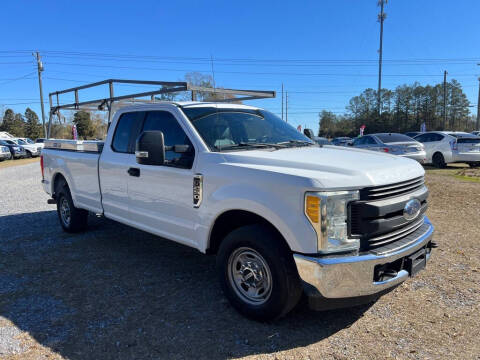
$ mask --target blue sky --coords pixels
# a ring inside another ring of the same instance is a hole
[[[216,86],[280,91],[282,82],[289,93],[289,122],[318,130],[318,112],[324,108],[342,114],[350,98],[368,87],[376,88],[379,27],[376,17],[379,10],[375,0],[265,1],[135,1],[18,1],[3,2],[2,9],[0,56],[0,109],[9,107],[22,112],[28,105],[40,114],[36,68],[30,50],[39,49],[45,65],[44,88],[45,93],[111,77],[135,79],[181,80],[185,73],[194,70],[211,75],[210,56],[214,59]],[[479,50],[480,28],[478,24],[479,0],[390,0],[385,9],[387,16],[384,35],[384,70],[383,87],[390,88],[417,81],[422,84],[442,82],[444,69],[461,83],[471,103],[476,104],[477,98],[480,55]],[[251,102],[277,113],[281,111],[281,98],[279,93],[276,99]]]

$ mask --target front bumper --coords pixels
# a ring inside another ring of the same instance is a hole
[[[9,152],[7,153],[0,153],[0,159],[11,159],[11,153]]]
[[[15,151],[13,155],[13,158],[22,158],[27,156],[25,155],[27,155],[25,151]]]
[[[395,276],[383,281],[375,281],[375,266],[393,263],[398,259],[406,258],[431,244],[434,228],[426,216],[424,222],[428,225],[426,232],[408,246],[384,255],[365,254],[353,256],[317,257],[294,254],[294,258],[298,272],[304,284],[308,297],[316,297],[327,300],[345,300],[349,298],[362,298],[367,299],[371,296],[383,294],[406,280],[410,275],[408,271],[404,269],[400,270]],[[426,260],[430,259],[430,250],[426,255]],[[348,302],[340,307],[348,306]]]

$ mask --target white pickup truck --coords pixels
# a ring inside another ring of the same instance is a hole
[[[116,111],[104,143],[46,139],[41,161],[44,190],[52,197],[49,203],[56,203],[61,226],[69,233],[86,230],[88,211],[194,248],[203,253],[216,255],[219,280],[226,296],[234,307],[246,316],[259,320],[274,319],[286,314],[296,305],[304,292],[308,297],[310,306],[318,310],[350,306],[376,299],[425,267],[435,244],[432,240],[433,228],[426,215],[428,191],[424,184],[424,170],[416,161],[392,155],[344,147],[320,146],[268,111],[240,104],[189,102],[166,102],[128,106]]]

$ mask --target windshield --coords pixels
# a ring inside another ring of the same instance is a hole
[[[17,144],[21,145],[25,145],[28,144],[24,141],[20,139],[18,139],[16,140]]]
[[[406,142],[410,142],[414,141],[413,139],[408,136],[401,134],[393,133],[389,133],[387,134],[375,134],[376,137],[380,139],[383,143]]]
[[[28,138],[26,138],[25,141],[29,144],[34,144],[34,141]]]
[[[211,107],[188,107],[182,109],[186,115],[190,120],[205,142],[212,151],[217,151],[225,149],[232,150],[242,147],[242,150],[249,147],[253,148],[257,147],[272,146],[276,147],[313,145],[314,142],[302,134],[293,127],[268,111],[260,110],[238,109],[231,109]]]
[[[6,143],[12,145],[17,145],[14,141],[10,140],[5,140]]]

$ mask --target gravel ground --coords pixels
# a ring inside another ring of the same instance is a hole
[[[220,359],[228,358],[271,359],[444,359],[480,359],[480,304],[480,252],[479,248],[480,184],[464,181],[436,172],[428,175],[427,180],[431,193],[429,215],[436,227],[436,240],[439,245],[425,270],[373,304],[339,311],[313,312],[301,304],[285,318],[273,323],[265,324],[249,321],[236,313],[222,295],[214,271],[214,258],[203,255],[194,250],[106,220],[90,217],[90,231],[72,236],[62,232],[56,217],[55,207],[46,203],[47,197],[40,187],[40,173],[38,163],[0,169],[0,359],[7,359]]]

